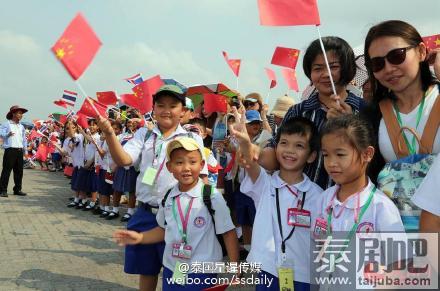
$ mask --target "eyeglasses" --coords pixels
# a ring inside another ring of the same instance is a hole
[[[418,45],[412,45],[407,47],[394,49],[390,51],[383,57],[377,57],[371,58],[370,62],[371,68],[373,72],[378,72],[382,70],[385,66],[385,58],[390,64],[397,65],[398,65],[404,62],[406,58],[406,54],[407,50],[408,50],[417,46]]]

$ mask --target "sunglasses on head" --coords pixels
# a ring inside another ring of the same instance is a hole
[[[384,56],[382,57],[377,57],[371,58],[370,62],[372,71],[374,72],[378,72],[382,70],[385,66],[385,58],[390,64],[394,65],[398,65],[404,62],[406,58],[406,51],[412,48],[417,47],[417,45],[412,45],[407,47],[401,48],[397,48],[390,51]]]

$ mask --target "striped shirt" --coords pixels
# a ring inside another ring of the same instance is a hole
[[[321,104],[318,97],[318,93],[316,92],[307,99],[289,108],[281,124],[281,126],[290,120],[295,117],[300,116],[310,119],[315,125],[319,133],[324,124],[327,120],[327,113]],[[312,181],[320,186],[321,188],[326,189],[333,185],[333,182],[325,170],[323,157],[321,152],[318,152],[318,156],[313,163],[306,166],[304,171]],[[355,114],[359,113],[366,105],[364,100],[348,91],[348,95],[345,101],[352,109]],[[270,140],[268,147],[275,147],[276,143],[275,138]]]

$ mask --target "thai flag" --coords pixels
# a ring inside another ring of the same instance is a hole
[[[44,134],[47,130],[48,132],[48,127],[44,124],[37,130],[37,134],[38,133],[43,136],[47,136]]]
[[[131,77],[124,79],[131,84],[136,85],[137,85],[143,82],[143,79],[140,73],[137,74]]]
[[[73,107],[75,104],[78,94],[74,92],[66,90],[64,90],[63,94],[62,99],[66,104]]]
[[[66,115],[66,119],[68,120],[73,118],[75,114],[75,112],[71,110],[70,109]]]

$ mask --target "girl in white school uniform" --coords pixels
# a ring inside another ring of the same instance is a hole
[[[83,143],[85,138],[80,134],[78,132],[77,124],[72,120],[68,120],[65,124],[66,134],[66,138],[61,149],[58,145],[58,149],[62,155],[66,156],[70,156],[74,169],[72,174],[71,183],[71,188],[74,192],[74,200],[69,203],[66,207],[75,207],[79,206],[81,202],[81,198],[85,198],[85,194],[80,191],[79,182],[79,169],[84,166],[84,161],[85,153]]]
[[[392,201],[372,183],[366,173],[367,167],[375,152],[373,133],[368,123],[355,115],[346,115],[329,120],[321,131],[321,147],[325,169],[336,184],[325,191],[320,202],[320,213],[314,224],[314,235],[318,237],[323,234],[332,235],[337,235],[337,232],[345,232],[342,238],[346,240],[347,247],[354,245],[356,233],[389,232],[405,232],[398,210]],[[343,249],[336,257],[336,266],[332,272],[326,272],[326,276],[348,276],[338,267]],[[326,286],[332,290],[352,290],[354,286],[336,285]],[[393,256],[385,263],[388,265],[395,262],[399,259]],[[353,265],[348,267],[357,268],[354,257],[350,259]],[[366,260],[364,267],[370,262]],[[347,268],[347,262],[340,262],[345,263]]]

